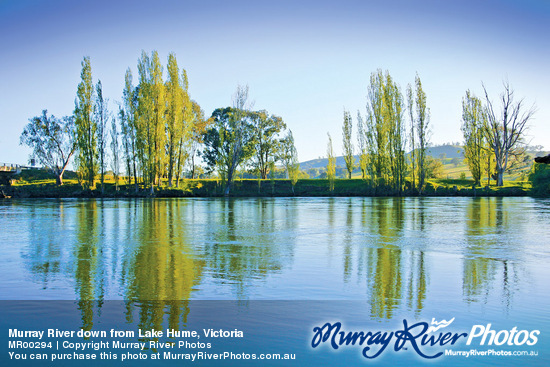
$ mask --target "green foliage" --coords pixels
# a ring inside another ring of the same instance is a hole
[[[261,178],[266,179],[271,166],[276,162],[281,150],[281,141],[279,138],[279,134],[286,129],[286,125],[281,117],[273,115],[270,116],[267,111],[262,110],[255,112],[250,112],[251,124],[252,124],[254,144],[254,159],[252,163],[254,169],[258,171]]]
[[[415,80],[416,91],[415,96],[416,118],[416,134],[418,138],[418,159],[419,181],[419,189],[421,192],[427,176],[426,151],[429,142],[429,121],[430,113],[426,103],[426,95],[422,88],[421,81],[417,73]]]
[[[84,57],[82,62],[81,81],[78,86],[77,91],[77,97],[75,101],[75,111],[74,111],[76,131],[76,140],[78,152],[77,160],[77,164],[79,171],[82,176],[85,187],[89,188],[93,188],[98,165],[97,159],[98,155],[97,142],[97,124],[93,117],[93,104],[94,90],[92,80],[91,62],[89,57]]]
[[[242,112],[238,113],[235,108],[230,107],[216,109],[212,114],[212,126],[203,134],[204,148],[202,153],[202,157],[206,164],[208,172],[218,171],[223,181],[227,180],[231,167],[240,165],[246,160],[252,157],[254,150],[254,132],[248,117],[244,116]],[[236,139],[241,139],[238,144],[242,145],[239,156],[234,156]],[[236,120],[238,114],[240,117],[240,121]]]
[[[366,180],[367,174],[367,166],[369,161],[368,156],[369,152],[368,151],[367,132],[367,128],[364,120],[359,110],[357,116],[358,136],[359,158],[359,165],[361,172],[363,180]]]
[[[439,178],[442,176],[443,170],[443,163],[438,159],[434,158],[430,156],[426,156],[425,162],[426,168],[426,178]]]
[[[37,159],[40,164],[52,170],[56,176],[56,181],[58,185],[63,185],[63,174],[76,148],[76,144],[74,136],[74,119],[71,117],[66,117],[59,119],[52,115],[48,117],[47,110],[43,110],[42,115],[31,118],[21,134],[20,140],[20,144],[24,144],[33,149],[33,157]]]
[[[376,73],[372,73],[368,90],[367,107],[367,118],[365,127],[366,165],[366,169],[374,184],[380,183],[389,184],[400,193],[404,185],[404,180],[407,169],[405,162],[405,137],[403,117],[403,98],[398,86],[393,80],[387,71],[385,76],[380,69]]]
[[[107,141],[108,137],[107,130],[107,123],[109,119],[109,114],[107,100],[103,98],[102,82],[99,80],[96,86],[95,102],[94,107],[94,117],[96,122],[97,130],[98,165],[99,169],[101,186],[102,193],[104,190],[104,178],[106,169]]]
[[[487,156],[491,154],[489,145],[485,137],[485,133],[487,128],[486,115],[480,99],[472,94],[467,89],[466,95],[462,102],[462,130],[465,142],[464,149],[464,153],[468,166],[476,185],[480,183],[481,179],[482,173],[487,170],[487,165],[490,161]]]
[[[334,190],[334,183],[336,171],[336,160],[334,156],[333,150],[333,146],[331,137],[329,133],[326,134],[328,135],[327,154],[328,161],[327,168],[327,176],[329,183],[329,190],[332,191]]]
[[[530,173],[528,179],[532,186],[531,193],[535,196],[550,196],[550,168],[548,165],[544,164],[535,163],[532,168]]]
[[[353,154],[352,133],[352,120],[351,116],[349,112],[344,110],[344,117],[342,131],[343,136],[344,158],[346,164],[346,168],[348,173],[348,179],[351,179],[352,172],[355,166],[355,158]]]

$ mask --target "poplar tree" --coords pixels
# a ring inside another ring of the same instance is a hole
[[[416,188],[416,148],[415,129],[414,104],[413,90],[409,83],[406,90],[407,100],[407,109],[409,116],[409,138],[410,146],[409,144],[410,151],[411,173],[411,187],[414,192]]]
[[[389,178],[389,147],[388,143],[389,133],[388,126],[384,121],[384,77],[380,69],[376,72],[371,74],[367,97],[367,133],[369,164],[371,166],[373,182],[375,186],[387,183]]]
[[[93,117],[93,101],[94,93],[92,79],[91,61],[89,57],[84,57],[82,62],[81,81],[78,86],[77,91],[77,97],[75,101],[75,112],[74,110],[76,133],[76,138],[78,153],[77,158],[78,168],[82,175],[85,187],[90,188],[94,188],[95,175],[97,171],[97,124]]]
[[[107,100],[103,98],[102,82],[99,80],[96,86],[95,105],[95,118],[97,126],[97,138],[98,160],[102,195],[104,192],[104,180],[106,165],[106,158],[107,140],[108,136],[107,131],[107,124],[109,116]]]
[[[367,133],[365,123],[360,111],[358,111],[357,116],[358,137],[359,157],[359,166],[361,170],[362,174],[362,179],[366,181],[367,167],[368,162]]]
[[[138,155],[141,159],[141,163],[145,184],[149,186],[151,195],[154,193],[154,184],[159,185],[161,176],[164,171],[165,156],[164,152],[166,140],[165,125],[166,120],[165,117],[166,108],[165,101],[165,87],[162,78],[163,69],[156,51],[152,52],[151,59],[143,50],[141,57],[138,61],[138,70],[140,78],[138,89],[138,118],[136,139]]]
[[[179,138],[176,155],[176,186],[179,186],[179,181],[182,175],[184,165],[190,154],[190,150],[192,147],[192,142],[191,140],[193,128],[196,118],[196,112],[188,92],[188,80],[186,70],[182,67],[181,80],[181,85],[183,96],[181,108],[182,108],[182,116],[183,120],[182,125],[182,131]]]
[[[464,155],[467,161],[469,169],[474,180],[475,185],[480,185],[482,174],[487,161],[486,158],[488,147],[485,137],[486,125],[486,119],[484,109],[481,100],[467,90],[465,96],[462,101],[462,124],[461,128],[464,138]]]
[[[330,134],[331,133],[327,133],[328,136],[327,153],[328,162],[327,167],[327,176],[329,183],[329,190],[332,191],[334,190],[335,173],[336,163],[336,158],[334,157],[332,140]]]
[[[123,102],[119,109],[119,116],[121,123],[122,142],[124,153],[128,178],[128,183],[131,184],[131,178],[134,177],[134,184],[136,193],[138,188],[137,182],[138,170],[137,166],[138,148],[142,146],[137,143],[138,130],[138,123],[139,121],[137,112],[138,110],[138,93],[133,86],[132,82],[133,76],[130,68],[127,68],[125,75],[125,86],[123,92]]]
[[[152,112],[151,110],[152,128],[153,154],[151,176],[151,193],[153,193],[153,184],[160,185],[161,178],[165,172],[165,167],[166,157],[165,153],[166,135],[166,111],[165,88],[163,80],[163,69],[157,51],[153,51],[149,66],[150,86],[150,93]]]
[[[119,189],[118,185],[120,172],[120,165],[119,142],[119,136],[117,120],[115,116],[111,116],[111,130],[110,128],[111,145],[110,143],[112,157],[111,166],[115,182],[115,190],[118,191]]]
[[[418,140],[418,159],[419,181],[419,191],[422,192],[425,182],[427,169],[426,158],[426,152],[429,142],[429,109],[426,104],[426,95],[422,88],[421,81],[417,73],[415,80],[416,91],[415,95],[416,109],[416,129]]]
[[[167,67],[168,75],[168,79],[166,83],[166,91],[167,107],[166,122],[168,165],[168,186],[172,187],[172,180],[177,163],[178,151],[184,130],[183,108],[184,98],[182,83],[179,74],[179,69],[175,55],[171,52],[168,57],[168,63]]]
[[[284,138],[280,141],[281,149],[280,154],[278,158],[283,164],[286,170],[287,178],[292,179],[291,176],[292,165],[297,161],[297,152],[295,146],[293,134],[291,130],[289,130]]]
[[[389,134],[389,155],[390,165],[393,187],[400,194],[404,184],[406,171],[405,154],[405,131],[403,117],[403,112],[404,108],[402,95],[398,86],[393,80],[388,72],[386,72],[386,81],[384,87],[384,118]]]
[[[344,117],[342,130],[344,153],[344,159],[346,164],[346,168],[348,172],[348,179],[351,179],[352,172],[355,167],[355,158],[353,154],[352,133],[352,119],[350,113],[344,109]]]

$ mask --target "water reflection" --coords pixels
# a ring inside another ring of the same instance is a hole
[[[34,293],[46,298],[76,299],[81,312],[83,328],[91,329],[105,299],[127,299],[126,318],[131,321],[137,306],[140,328],[159,328],[166,317],[171,328],[186,323],[190,311],[186,302],[193,299],[360,299],[368,301],[370,317],[378,320],[396,318],[403,312],[411,312],[419,317],[430,301],[449,291],[453,302],[469,305],[486,304],[497,298],[508,310],[516,303],[514,293],[528,282],[524,246],[524,237],[529,230],[528,222],[539,213],[530,214],[531,202],[506,198],[321,198],[317,199],[298,198],[294,199],[164,200],[69,200],[22,203],[20,220],[25,229],[25,243],[11,260],[22,275],[17,286],[9,289],[16,294],[30,282],[40,286]],[[459,284],[456,293],[439,285],[437,279],[445,276]],[[449,276],[446,269],[457,269]]]
[[[504,304],[509,307],[519,280],[517,273],[523,271],[514,260],[509,260],[507,256],[511,252],[521,251],[515,243],[511,245],[505,241],[508,234],[520,231],[521,221],[513,209],[507,206],[506,201],[502,198],[483,198],[476,200],[472,200],[468,206],[465,237],[467,244],[464,250],[463,281],[463,289],[464,297],[467,302],[474,302],[481,301],[486,303],[490,296],[495,293],[500,296]]]
[[[264,278],[270,273],[279,272],[285,264],[292,260],[293,244],[286,241],[285,236],[280,236],[280,231],[286,231],[279,220],[280,216],[285,214],[275,202],[258,199],[254,199],[246,202],[230,199],[222,201],[208,201],[207,206],[207,216],[206,223],[210,228],[205,229],[205,243],[200,256],[204,259],[213,278],[234,288],[238,299],[247,298],[247,294],[253,280]]]

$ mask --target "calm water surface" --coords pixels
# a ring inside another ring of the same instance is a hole
[[[275,199],[29,200],[0,200],[0,267],[3,277],[0,287],[0,300],[129,300],[133,301],[230,300],[361,300],[370,320],[385,322],[410,317],[429,320],[433,317],[489,320],[509,326],[520,324],[526,328],[550,324],[550,265],[550,201],[527,198],[279,198]]]

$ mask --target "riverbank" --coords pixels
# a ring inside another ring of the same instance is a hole
[[[106,183],[102,191],[100,183],[92,190],[85,190],[74,180],[67,180],[63,186],[57,186],[53,180],[43,180],[35,182],[23,182],[1,188],[4,197],[19,198],[86,198],[109,197],[223,197],[224,187],[222,181],[209,179],[183,180],[178,188],[172,188],[165,186],[155,189],[152,196],[149,188],[137,187],[127,184],[115,186],[112,182]],[[418,196],[418,192],[408,189],[400,192],[382,187],[374,187],[367,182],[360,179],[337,179],[334,183],[334,190],[330,191],[328,179],[307,179],[299,180],[294,187],[288,179],[266,180],[244,179],[235,181],[229,196],[234,197],[342,197],[365,196],[371,197],[382,196]],[[464,196],[468,197],[487,196],[530,196],[530,184],[523,182],[512,182],[503,187],[473,187],[473,183],[468,180],[429,180],[421,196]]]

